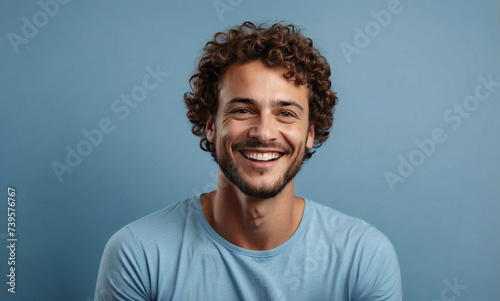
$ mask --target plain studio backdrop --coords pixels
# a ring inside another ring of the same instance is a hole
[[[500,117],[500,42],[499,3],[495,1],[427,1],[423,0],[343,1],[252,1],[248,0],[134,1],[110,1],[44,0],[36,1],[0,1],[0,192],[0,300],[91,300],[103,247],[112,234],[129,222],[196,194],[215,189],[217,167],[209,155],[198,148],[199,139],[191,134],[182,95],[189,90],[188,79],[193,72],[202,47],[215,33],[249,20],[256,23],[282,21],[300,26],[331,64],[333,86],[340,100],[330,138],[298,173],[295,193],[365,220],[384,232],[394,244],[401,264],[404,300],[500,300]],[[8,230],[8,187],[15,189],[15,226]],[[10,275],[10,260],[16,261],[14,276]],[[8,247],[15,236],[15,251]],[[7,292],[14,284],[16,293]]]

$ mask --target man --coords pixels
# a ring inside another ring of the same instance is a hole
[[[108,242],[102,259],[96,287],[96,300],[336,300],[402,300],[399,265],[392,245],[384,235],[366,223],[309,200],[294,195],[294,178],[301,166],[328,137],[337,98],[331,90],[330,69],[326,61],[312,45],[312,41],[304,37],[291,25],[256,26],[247,22],[224,33],[218,33],[205,47],[196,73],[191,78],[193,92],[184,94],[190,120],[193,124],[192,132],[201,137],[201,149],[209,151],[219,165],[217,189],[176,204],[132,223],[118,231]]]

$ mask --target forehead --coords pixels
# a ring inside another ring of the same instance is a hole
[[[296,85],[295,82],[284,77],[287,70],[281,67],[273,68],[267,66],[259,60],[246,63],[236,63],[230,66],[224,74],[220,83],[219,96],[219,104],[222,105],[226,102],[234,98],[250,98],[259,102],[274,101],[278,99],[290,99],[298,102],[307,103],[308,101],[309,90],[306,85]]]

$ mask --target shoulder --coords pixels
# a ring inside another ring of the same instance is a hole
[[[393,247],[389,239],[380,230],[363,220],[346,214],[327,206],[308,200],[310,204],[310,222],[308,231],[315,232],[321,232],[331,244],[338,246],[344,246],[338,251],[344,251],[350,253],[358,251],[375,253],[380,252],[386,252],[394,254]]]
[[[370,224],[363,220],[352,216],[311,200],[307,200],[310,204],[310,212],[312,224],[318,224],[331,230],[338,232],[348,232],[352,235],[362,235],[366,233],[377,236],[384,235]]]
[[[134,221],[126,225],[113,234],[108,243],[109,244],[116,244],[132,246],[134,245],[138,246],[145,245],[152,243],[157,243],[163,240],[170,240],[172,236],[177,236],[179,232],[177,230],[182,229],[185,225],[193,220],[190,216],[195,216],[196,207],[195,204],[197,197],[193,197],[167,207]]]
[[[179,252],[183,238],[184,229],[195,223],[196,218],[190,218],[191,213],[196,210],[195,202],[198,198],[194,197],[165,208],[128,224],[113,234],[105,246],[101,260],[96,289],[96,294],[107,293],[119,300],[125,295],[130,297],[126,300],[149,300],[149,296],[154,296],[157,292],[155,285],[157,278],[161,271],[174,272],[177,261],[176,257]],[[95,300],[109,300],[101,296]]]
[[[383,233],[373,226],[361,219],[350,216],[328,207],[311,201],[311,228],[315,231],[322,231],[329,241],[329,245],[335,254],[341,258],[340,263],[348,266],[348,270],[355,271],[350,280],[355,288],[354,293],[356,300],[401,300],[401,280],[399,265],[396,253],[391,242]]]

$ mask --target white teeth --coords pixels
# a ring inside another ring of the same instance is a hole
[[[274,153],[258,153],[250,152],[246,152],[244,153],[245,157],[246,157],[253,160],[262,161],[268,161],[276,159],[280,157],[280,153],[272,152]]]

